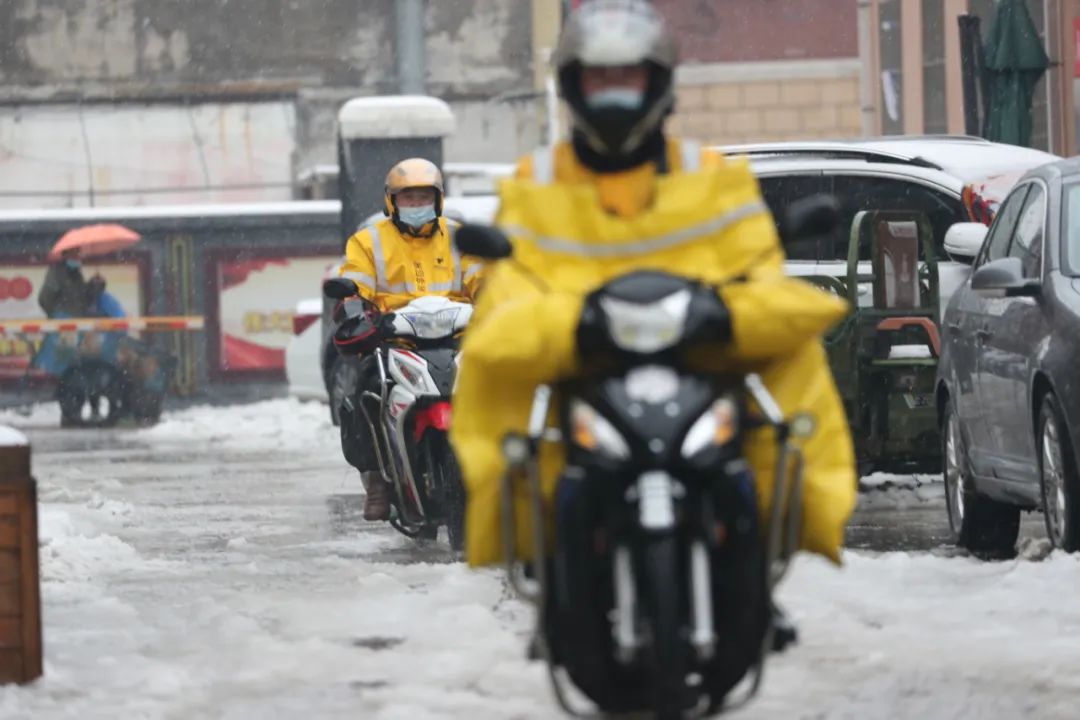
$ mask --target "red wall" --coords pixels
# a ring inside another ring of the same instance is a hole
[[[667,18],[679,42],[681,62],[738,62],[811,58],[857,58],[857,0],[653,0],[654,4]]]

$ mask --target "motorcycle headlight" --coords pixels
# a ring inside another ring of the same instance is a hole
[[[425,339],[435,339],[452,335],[460,308],[449,308],[433,313],[402,313],[403,317],[407,320],[414,330],[417,337]]]
[[[672,346],[679,342],[683,335],[691,293],[685,288],[656,302],[645,305],[625,302],[608,297],[601,298],[600,304],[606,315],[612,340],[620,349],[641,353],[652,353]]]
[[[686,435],[680,452],[684,458],[690,458],[710,445],[722,446],[728,443],[736,436],[738,427],[738,418],[737,407],[733,399],[729,396],[724,396],[716,401],[691,427]]]
[[[576,445],[590,451],[597,451],[613,459],[624,460],[630,458],[630,450],[625,440],[610,422],[589,405],[579,400],[572,400],[570,408],[570,421],[573,440]]]

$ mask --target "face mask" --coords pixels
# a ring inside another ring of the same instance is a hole
[[[623,87],[612,87],[594,93],[586,98],[586,104],[592,109],[604,109],[637,110],[643,105],[644,92],[638,89]]]
[[[81,266],[81,261],[77,259],[68,259],[64,261],[68,268],[72,270],[78,270]]]
[[[402,208],[398,209],[400,220],[404,223],[414,228],[419,228],[428,223],[435,220],[436,216],[434,204],[425,206]]]

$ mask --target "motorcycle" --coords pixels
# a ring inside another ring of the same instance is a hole
[[[459,340],[471,317],[473,306],[436,296],[424,296],[393,312],[382,315],[378,324],[380,341],[373,353],[378,392],[362,388],[344,398],[341,422],[348,433],[348,424],[362,418],[370,432],[380,473],[392,489],[390,525],[409,538],[433,540],[445,524],[452,550],[461,551],[464,545],[465,494],[461,473],[448,439],[451,410],[450,399],[456,377]],[[326,296],[340,300],[355,295],[355,285],[348,280],[332,279],[323,283]]]
[[[557,703],[573,717],[591,717],[571,704],[565,686],[566,677],[604,713],[651,713],[660,720],[706,716],[745,705],[760,689],[766,656],[773,647],[772,593],[799,544],[802,482],[801,455],[794,441],[814,431],[810,416],[786,417],[757,374],[716,376],[692,372],[681,359],[689,346],[716,338],[727,317],[714,289],[687,278],[656,271],[636,271],[613,279],[588,295],[578,323],[578,353],[586,372],[580,377],[536,388],[527,432],[503,437],[502,446],[508,469],[500,487],[503,554],[510,587],[537,609],[532,652],[544,660]],[[778,459],[773,484],[773,504],[764,533],[759,525],[755,486],[742,452],[743,434],[761,425],[773,428]],[[564,444],[567,457],[553,496],[554,543],[548,538],[540,483],[539,448],[549,442]],[[496,228],[465,225],[456,237],[460,251],[486,259],[513,258],[511,242]],[[784,235],[825,235],[836,220],[836,204],[819,199],[792,210]],[[528,494],[534,556],[528,564],[519,560],[513,497]],[[727,697],[742,682],[748,686],[740,700]],[[547,425],[552,406],[559,421]]]

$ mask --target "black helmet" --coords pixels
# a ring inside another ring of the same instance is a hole
[[[612,158],[631,155],[658,132],[665,118],[674,108],[673,75],[677,59],[677,48],[665,22],[648,0],[587,0],[567,19],[554,56],[560,92],[569,107],[575,132],[595,153]],[[648,70],[648,80],[641,104],[636,107],[605,106],[592,108],[587,102],[581,85],[581,70],[586,67],[614,67],[644,65]]]

